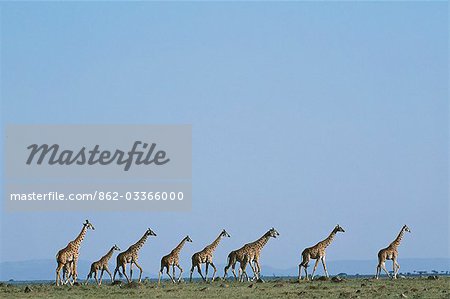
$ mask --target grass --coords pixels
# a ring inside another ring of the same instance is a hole
[[[418,278],[411,278],[392,280],[384,279],[376,280],[372,279],[356,278],[345,279],[339,283],[331,280],[323,281],[301,282],[291,279],[273,279],[263,283],[239,283],[232,281],[218,281],[211,283],[205,283],[201,282],[174,284],[164,281],[159,288],[155,282],[149,282],[115,285],[106,284],[99,287],[95,285],[65,286],[58,287],[48,284],[13,285],[5,283],[0,283],[0,298],[130,298],[271,298],[450,298],[450,277],[439,277],[438,279]]]

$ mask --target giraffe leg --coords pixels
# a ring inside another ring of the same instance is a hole
[[[111,283],[113,283],[113,278],[111,273],[107,266],[106,265],[105,270],[109,275],[111,280]]]
[[[397,262],[396,258],[393,258],[393,278],[395,279],[397,278],[397,274],[399,270],[400,267]]]
[[[392,266],[393,270],[393,274],[392,278],[395,279],[396,279],[396,268],[395,259],[391,260],[393,261]]]
[[[93,272],[89,272],[89,275],[88,273],[87,277],[85,281],[85,285],[87,285],[90,278],[91,278],[91,273]]]
[[[140,283],[141,282],[141,278],[143,271],[142,267],[135,261],[134,263],[138,268],[140,271],[138,282]]]
[[[380,264],[381,267],[385,272],[390,279],[391,277],[389,273],[386,268],[385,263],[386,262],[384,262]]]
[[[252,264],[252,260],[251,262],[250,260],[249,264],[251,268],[253,273],[253,277],[252,280],[255,280],[257,276],[257,270],[255,266],[256,265]],[[253,262],[253,263],[255,262],[253,260]],[[248,281],[248,276],[247,279]],[[247,273],[246,274],[247,276]]]
[[[232,272],[234,276],[236,282],[237,278],[235,268],[236,263],[235,262],[232,266]]]
[[[176,265],[180,271],[179,276],[177,280],[177,282],[181,282],[181,279],[183,278],[181,278],[183,271],[182,267],[177,263]]]
[[[166,268],[166,272],[169,277],[173,283],[174,281],[174,280],[172,276],[170,274],[170,268],[169,270],[170,266],[167,266]]]
[[[104,267],[101,271],[99,281],[99,285],[103,284],[102,283],[102,278],[105,270]]]
[[[175,279],[176,276],[174,275],[176,274],[175,271],[175,264],[173,264],[172,267],[172,282],[175,283],[176,282]]]
[[[190,277],[189,281],[192,282],[192,277],[195,265],[194,267],[194,264],[193,264],[190,270]]]
[[[225,280],[226,280],[227,276],[227,272],[230,267],[230,264],[227,264],[224,269],[224,275],[222,279]]]
[[[73,272],[73,261],[69,261],[71,262],[67,263],[63,269],[67,274],[67,278],[68,279],[64,278],[64,284],[65,284],[69,283],[72,287],[74,285]],[[72,277],[72,281],[70,280]]]
[[[132,281],[133,267],[133,260],[130,264],[130,284]]]
[[[66,266],[64,266],[62,270],[62,284],[65,285],[66,283]]]
[[[208,270],[210,262],[206,262],[206,267],[205,280],[207,283],[208,279]]]
[[[66,266],[65,264],[62,270],[62,284],[65,285],[66,285],[69,279],[70,279],[70,275],[66,267],[67,263]]]
[[[99,283],[98,284],[97,274],[97,270],[95,270],[94,274],[94,278],[96,282],[97,286]]]
[[[125,277],[128,283],[132,283],[131,282],[126,273],[126,264],[124,264],[120,267],[122,267],[122,270],[123,274]],[[119,269],[119,273],[120,275],[120,271]]]
[[[257,259],[256,262],[258,269],[257,268],[258,274],[260,274],[261,270],[261,265],[260,267],[259,259]]]
[[[395,262],[397,270],[396,273],[396,278],[400,269],[400,265],[398,263],[396,259]]]
[[[73,286],[75,282],[74,278],[73,261],[70,264],[69,262],[68,270],[67,272],[69,273],[67,278],[67,282],[66,283],[68,282],[71,286]],[[78,274],[77,277],[78,279]]]
[[[378,260],[378,264],[376,270],[376,277],[374,278],[378,279],[381,274],[382,264],[386,261],[382,259],[382,256],[381,258],[379,254]]]
[[[74,258],[72,262],[72,277],[73,283],[77,282],[78,275],[77,271],[78,271],[77,267],[78,263],[78,258]]]
[[[66,263],[63,268],[63,283],[65,286],[68,282],[71,285],[73,285],[73,265],[71,260],[70,262]],[[72,281],[70,280],[72,277]]]
[[[236,278],[234,279],[240,282],[241,281],[242,271],[242,264],[240,264],[238,271],[238,276],[237,280]]]
[[[56,271],[56,286],[59,286],[61,282],[61,278],[60,274],[61,270],[62,269],[64,265],[63,264],[58,262],[58,265]]]
[[[72,268],[71,266],[72,270],[72,275],[73,283],[75,283],[77,279],[78,275],[77,270],[78,256],[75,258],[74,259],[72,263]]]
[[[319,262],[319,258],[317,258],[315,263],[311,277],[311,280],[315,279],[314,278],[314,274],[317,268]]]
[[[298,267],[299,267],[299,271],[298,280],[300,283],[301,279],[301,272],[302,264],[300,263]]]
[[[239,266],[238,276],[238,280],[240,283],[243,278],[241,277],[243,277],[245,272],[245,268],[242,267],[242,263],[243,264],[242,262]]]
[[[202,273],[201,268],[201,264],[197,264],[197,270],[200,275],[205,282],[206,280]]]
[[[309,280],[307,270],[308,264],[304,265],[303,265],[305,272],[305,280]]]
[[[307,273],[307,269],[310,259],[310,255],[304,252],[302,254],[302,261],[299,265],[299,279],[301,279],[301,267],[303,267],[305,272],[305,280],[308,280],[309,278]]]
[[[329,276],[327,270],[326,264],[325,257],[322,257],[321,261],[324,269],[325,274],[328,279]]]
[[[260,275],[261,269],[259,262],[259,259],[255,259],[254,261],[257,275],[256,280],[259,280],[260,279]]]
[[[214,272],[213,273],[212,279],[210,280],[214,281],[215,280],[215,276],[217,271],[217,269],[213,262],[210,262],[210,264],[213,268]]]
[[[162,266],[160,269],[158,276],[158,285],[160,285],[161,276],[162,276],[164,268],[166,267]]]
[[[238,280],[241,282],[245,281],[244,280],[244,274],[246,277],[248,282],[248,276],[246,272],[246,268],[248,263],[248,258],[246,257],[244,257],[244,260],[240,263],[239,274]]]
[[[67,271],[68,267],[67,269],[68,265],[67,267],[68,264],[64,264],[63,268],[62,269],[62,284],[65,285],[66,283],[66,275]]]
[[[120,273],[119,267],[117,266],[114,271],[113,278],[112,277],[112,282],[116,281],[115,280],[116,274],[118,271]]]

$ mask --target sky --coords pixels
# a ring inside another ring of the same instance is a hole
[[[138,240],[149,226],[158,234],[142,248],[140,260],[145,271],[158,270],[160,257],[167,253],[188,233],[194,242],[186,246],[182,254],[182,266],[189,268],[191,254],[207,245],[225,228],[232,237],[222,241],[215,254],[215,263],[225,263],[228,252],[258,238],[273,226],[280,232],[279,238],[270,241],[262,252],[261,263],[279,268],[297,267],[303,249],[326,237],[338,222],[345,230],[327,250],[327,260],[373,259],[375,268],[377,251],[391,242],[405,223],[412,229],[400,246],[400,258],[449,258],[448,115],[448,4],[444,2],[363,2],[204,2],[62,3],[43,2],[39,3],[1,3],[1,122],[3,129],[8,124],[193,124],[193,203],[191,212],[95,212],[8,212],[1,208],[0,261],[18,261],[34,259],[54,259],[55,254],[77,235],[85,218],[89,219],[97,229],[87,234],[79,258],[92,261],[99,258],[115,243],[124,248]]]

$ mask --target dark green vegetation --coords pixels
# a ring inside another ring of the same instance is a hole
[[[358,278],[354,278],[339,280],[318,280],[311,282],[303,282],[299,283],[295,280],[281,279],[275,279],[262,283],[237,283],[230,281],[218,281],[211,283],[183,283],[174,285],[165,281],[159,288],[155,282],[149,282],[115,285],[106,284],[99,287],[95,285],[65,286],[58,287],[48,284],[12,285],[5,283],[0,284],[0,298],[228,298],[357,298],[450,298],[450,277],[431,277],[429,278],[412,278],[392,280],[384,279],[378,280]]]

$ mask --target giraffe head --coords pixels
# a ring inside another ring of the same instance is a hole
[[[220,235],[220,237],[230,237],[230,236],[226,230],[224,229],[223,229]]]
[[[266,234],[267,236],[275,238],[280,235],[279,233],[276,229],[272,227]]]
[[[94,226],[87,220],[83,223],[83,224],[86,229],[90,229],[95,230]]]
[[[345,232],[345,231],[338,223],[334,229],[335,232]]]
[[[411,233],[411,232],[410,228],[406,225],[404,225],[402,229],[403,230],[407,232]]]
[[[149,228],[148,228],[146,232],[146,235],[149,236],[157,236],[156,233]]]
[[[191,238],[187,235],[185,238],[186,242],[192,242]]]
[[[115,244],[112,248],[113,252],[114,250],[118,251],[121,251],[121,249],[116,245]]]

